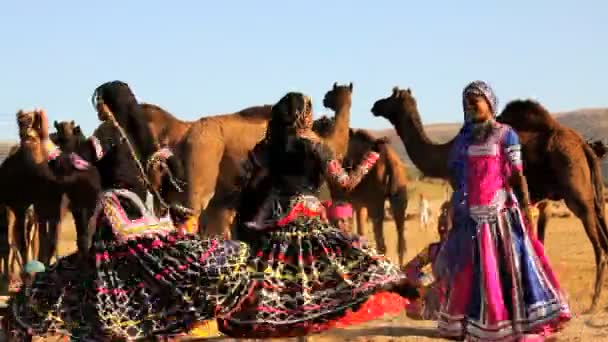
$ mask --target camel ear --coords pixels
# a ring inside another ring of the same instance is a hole
[[[334,82],[333,87],[334,91],[337,87],[337,82]]]
[[[412,94],[411,89],[412,88],[407,88],[407,91],[410,96]]]
[[[354,91],[353,90],[353,84],[354,83],[350,82],[349,87],[350,92]]]
[[[58,130],[59,130],[59,124],[55,119],[54,123],[54,127]]]
[[[75,127],[75,123],[73,119],[70,123],[72,127]]]
[[[393,94],[391,94],[395,97],[397,97],[399,93],[399,88],[396,86],[394,86],[392,92],[393,90]]]

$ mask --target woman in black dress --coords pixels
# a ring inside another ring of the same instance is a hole
[[[400,269],[361,241],[360,237],[343,231],[328,222],[323,204],[318,197],[323,180],[335,183],[348,191],[354,188],[375,164],[386,141],[382,140],[371,150],[367,152],[359,165],[349,174],[344,170],[332,151],[312,131],[312,108],[310,98],[300,93],[288,93],[273,107],[266,137],[250,153],[239,182],[243,192],[234,227],[235,236],[250,246],[249,268],[250,278],[248,295],[240,300],[241,304],[237,310],[219,316],[221,331],[232,336],[253,337],[273,337],[302,335],[348,324],[362,322],[404,309],[406,301],[403,297],[416,296]]]

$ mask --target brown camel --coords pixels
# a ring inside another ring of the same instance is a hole
[[[545,199],[557,200],[564,199],[567,205],[582,222],[593,246],[596,257],[596,281],[591,309],[596,309],[601,290],[601,281],[607,260],[608,238],[602,202],[602,187],[598,161],[591,149],[574,130],[561,126],[540,104],[530,101],[512,101],[505,108],[497,120],[511,125],[519,135],[522,145],[525,174],[528,180],[531,201],[544,203]],[[392,96],[376,101],[371,112],[376,116],[383,116],[391,122],[402,140],[411,159],[422,172],[433,177],[449,179],[447,163],[453,140],[444,144],[433,144],[424,132],[415,100],[410,89],[403,90],[394,87]],[[537,226],[539,239],[544,240],[547,213],[542,206]]]
[[[582,222],[594,249],[597,272],[591,310],[596,308],[601,293],[603,274],[608,258],[608,227],[605,220],[605,210],[603,202],[603,187],[599,160],[592,149],[575,130],[559,124],[541,104],[530,100],[517,100],[509,103],[498,117],[498,121],[511,125],[517,132],[522,144],[522,153],[532,201],[539,201],[544,199],[557,200],[564,200],[567,206]],[[546,222],[539,222],[538,227],[539,239],[544,240]]]
[[[365,224],[367,220],[367,213],[371,217],[373,224],[374,237],[380,253],[386,254],[386,245],[384,235],[385,202],[388,198],[391,208],[391,213],[395,221],[398,236],[397,247],[400,265],[404,263],[406,249],[405,230],[405,218],[408,201],[407,192],[407,180],[405,166],[402,162],[393,148],[388,145],[374,167],[358,186],[348,193],[328,183],[332,199],[350,202],[355,212],[357,224],[357,231],[359,235],[365,236]],[[376,140],[368,131],[350,129],[348,147],[343,163],[344,167],[348,168],[359,164],[365,152],[369,150]],[[332,128],[334,121],[326,116],[314,121],[315,131],[321,136],[325,136]]]
[[[4,183],[2,187],[3,191],[0,197],[0,203],[10,206],[15,216],[15,240],[24,263],[28,261],[26,237],[28,233],[25,226],[26,210],[33,203],[38,223],[39,247],[39,260],[48,266],[55,251],[58,228],[60,217],[60,204],[62,196],[62,191],[57,185],[44,177],[38,168],[30,166],[47,162],[46,151],[40,142],[39,135],[40,120],[35,113],[25,113],[20,110],[17,114],[20,138],[19,148],[6,158],[0,167],[0,178]]]
[[[271,110],[271,105],[248,108],[237,113],[208,116],[193,122],[180,121],[156,105],[144,105],[144,114],[157,141],[170,147],[180,158],[184,167],[186,188],[183,193],[171,189],[164,194],[172,203],[175,199],[190,208],[198,215],[205,210],[206,221],[204,233],[208,235],[227,234],[232,219],[236,196],[235,182],[240,172],[240,167],[248,152],[264,137]],[[335,85],[325,96],[324,105],[336,111],[337,122],[336,129],[331,132],[325,140],[340,155],[346,153],[350,115],[352,85],[342,86]]]
[[[72,214],[77,234],[77,248],[79,252],[84,253],[89,249],[92,240],[94,227],[89,226],[89,220],[93,214],[96,204],[99,192],[101,191],[100,177],[95,166],[87,170],[80,170],[75,173],[76,175],[69,184],[64,184],[63,188],[69,204],[66,206],[66,201],[62,201],[61,210],[61,219],[63,220],[69,209]],[[82,145],[87,143],[87,139],[80,127],[73,121],[65,121],[59,122],[55,121],[54,124],[56,131],[50,135],[51,140],[65,153],[76,152]]]
[[[33,203],[38,225],[39,254],[38,259],[45,264],[49,265],[52,257],[56,254],[57,248],[59,224],[66,211],[62,205],[64,194],[68,195],[72,203],[78,203],[78,207],[73,205],[71,209],[86,208],[86,211],[73,210],[78,236],[78,250],[84,253],[88,250],[93,233],[88,230],[88,218],[95,205],[96,192],[99,188],[99,180],[95,170],[75,172],[75,176],[71,177],[69,182],[60,182],[47,166],[47,152],[40,141],[41,129],[41,120],[37,113],[33,112],[27,113],[21,111],[17,113],[20,137],[20,146],[13,154],[8,156],[0,168],[0,174],[6,183],[0,202],[10,206],[15,215],[15,239],[24,263],[28,261],[26,237],[28,233],[25,229],[25,214],[28,207]]]

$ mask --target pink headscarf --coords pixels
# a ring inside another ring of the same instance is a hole
[[[326,208],[327,214],[327,218],[331,220],[335,220],[344,218],[348,218],[352,217],[353,213],[352,206],[348,203],[341,203],[335,204],[330,201],[327,201],[323,203]]]

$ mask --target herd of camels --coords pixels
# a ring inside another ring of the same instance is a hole
[[[241,163],[256,143],[263,138],[271,111],[271,105],[250,107],[235,113],[205,116],[195,121],[182,121],[157,105],[143,104],[143,114],[156,141],[172,150],[183,163],[185,179],[180,187],[167,174],[167,169],[160,164],[148,165],[149,177],[156,191],[169,201],[178,200],[200,216],[201,235],[227,234],[234,214],[235,200],[234,180],[239,175]],[[499,121],[511,125],[518,133],[523,146],[524,165],[532,200],[539,205],[538,237],[543,242],[547,220],[546,201],[563,200],[569,209],[581,220],[594,251],[596,268],[595,286],[590,310],[596,309],[601,292],[601,285],[608,258],[608,228],[606,224],[600,163],[607,151],[602,142],[587,142],[575,131],[558,123],[541,104],[530,100],[514,100],[507,105],[498,117]],[[12,273],[15,253],[23,263],[33,254],[47,266],[56,253],[60,222],[68,211],[72,213],[77,233],[77,246],[79,251],[86,249],[92,237],[88,222],[100,190],[99,176],[94,169],[79,171],[70,186],[60,185],[31,164],[46,162],[46,155],[40,141],[23,133],[36,125],[31,121],[18,120],[20,143],[13,147],[0,167],[0,206],[0,255],[5,276]],[[403,264],[406,250],[405,229],[406,210],[408,202],[406,169],[396,152],[388,146],[374,168],[352,192],[346,194],[330,186],[331,199],[349,201],[354,206],[358,234],[364,234],[364,223],[371,219],[378,250],[384,254],[386,250],[383,233],[385,202],[389,200],[391,213],[396,225],[399,262]],[[372,115],[386,118],[394,127],[412,161],[425,177],[449,180],[447,162],[453,140],[440,144],[434,143],[425,133],[415,99],[410,89],[395,88],[390,96],[376,101],[371,109]],[[334,84],[323,99],[323,105],[335,113],[333,118],[323,117],[315,121],[314,131],[331,146],[347,168],[357,164],[376,139],[369,131],[349,128],[353,86]],[[73,151],[87,139],[78,126],[71,122],[54,122],[55,131],[50,138],[65,152]]]

